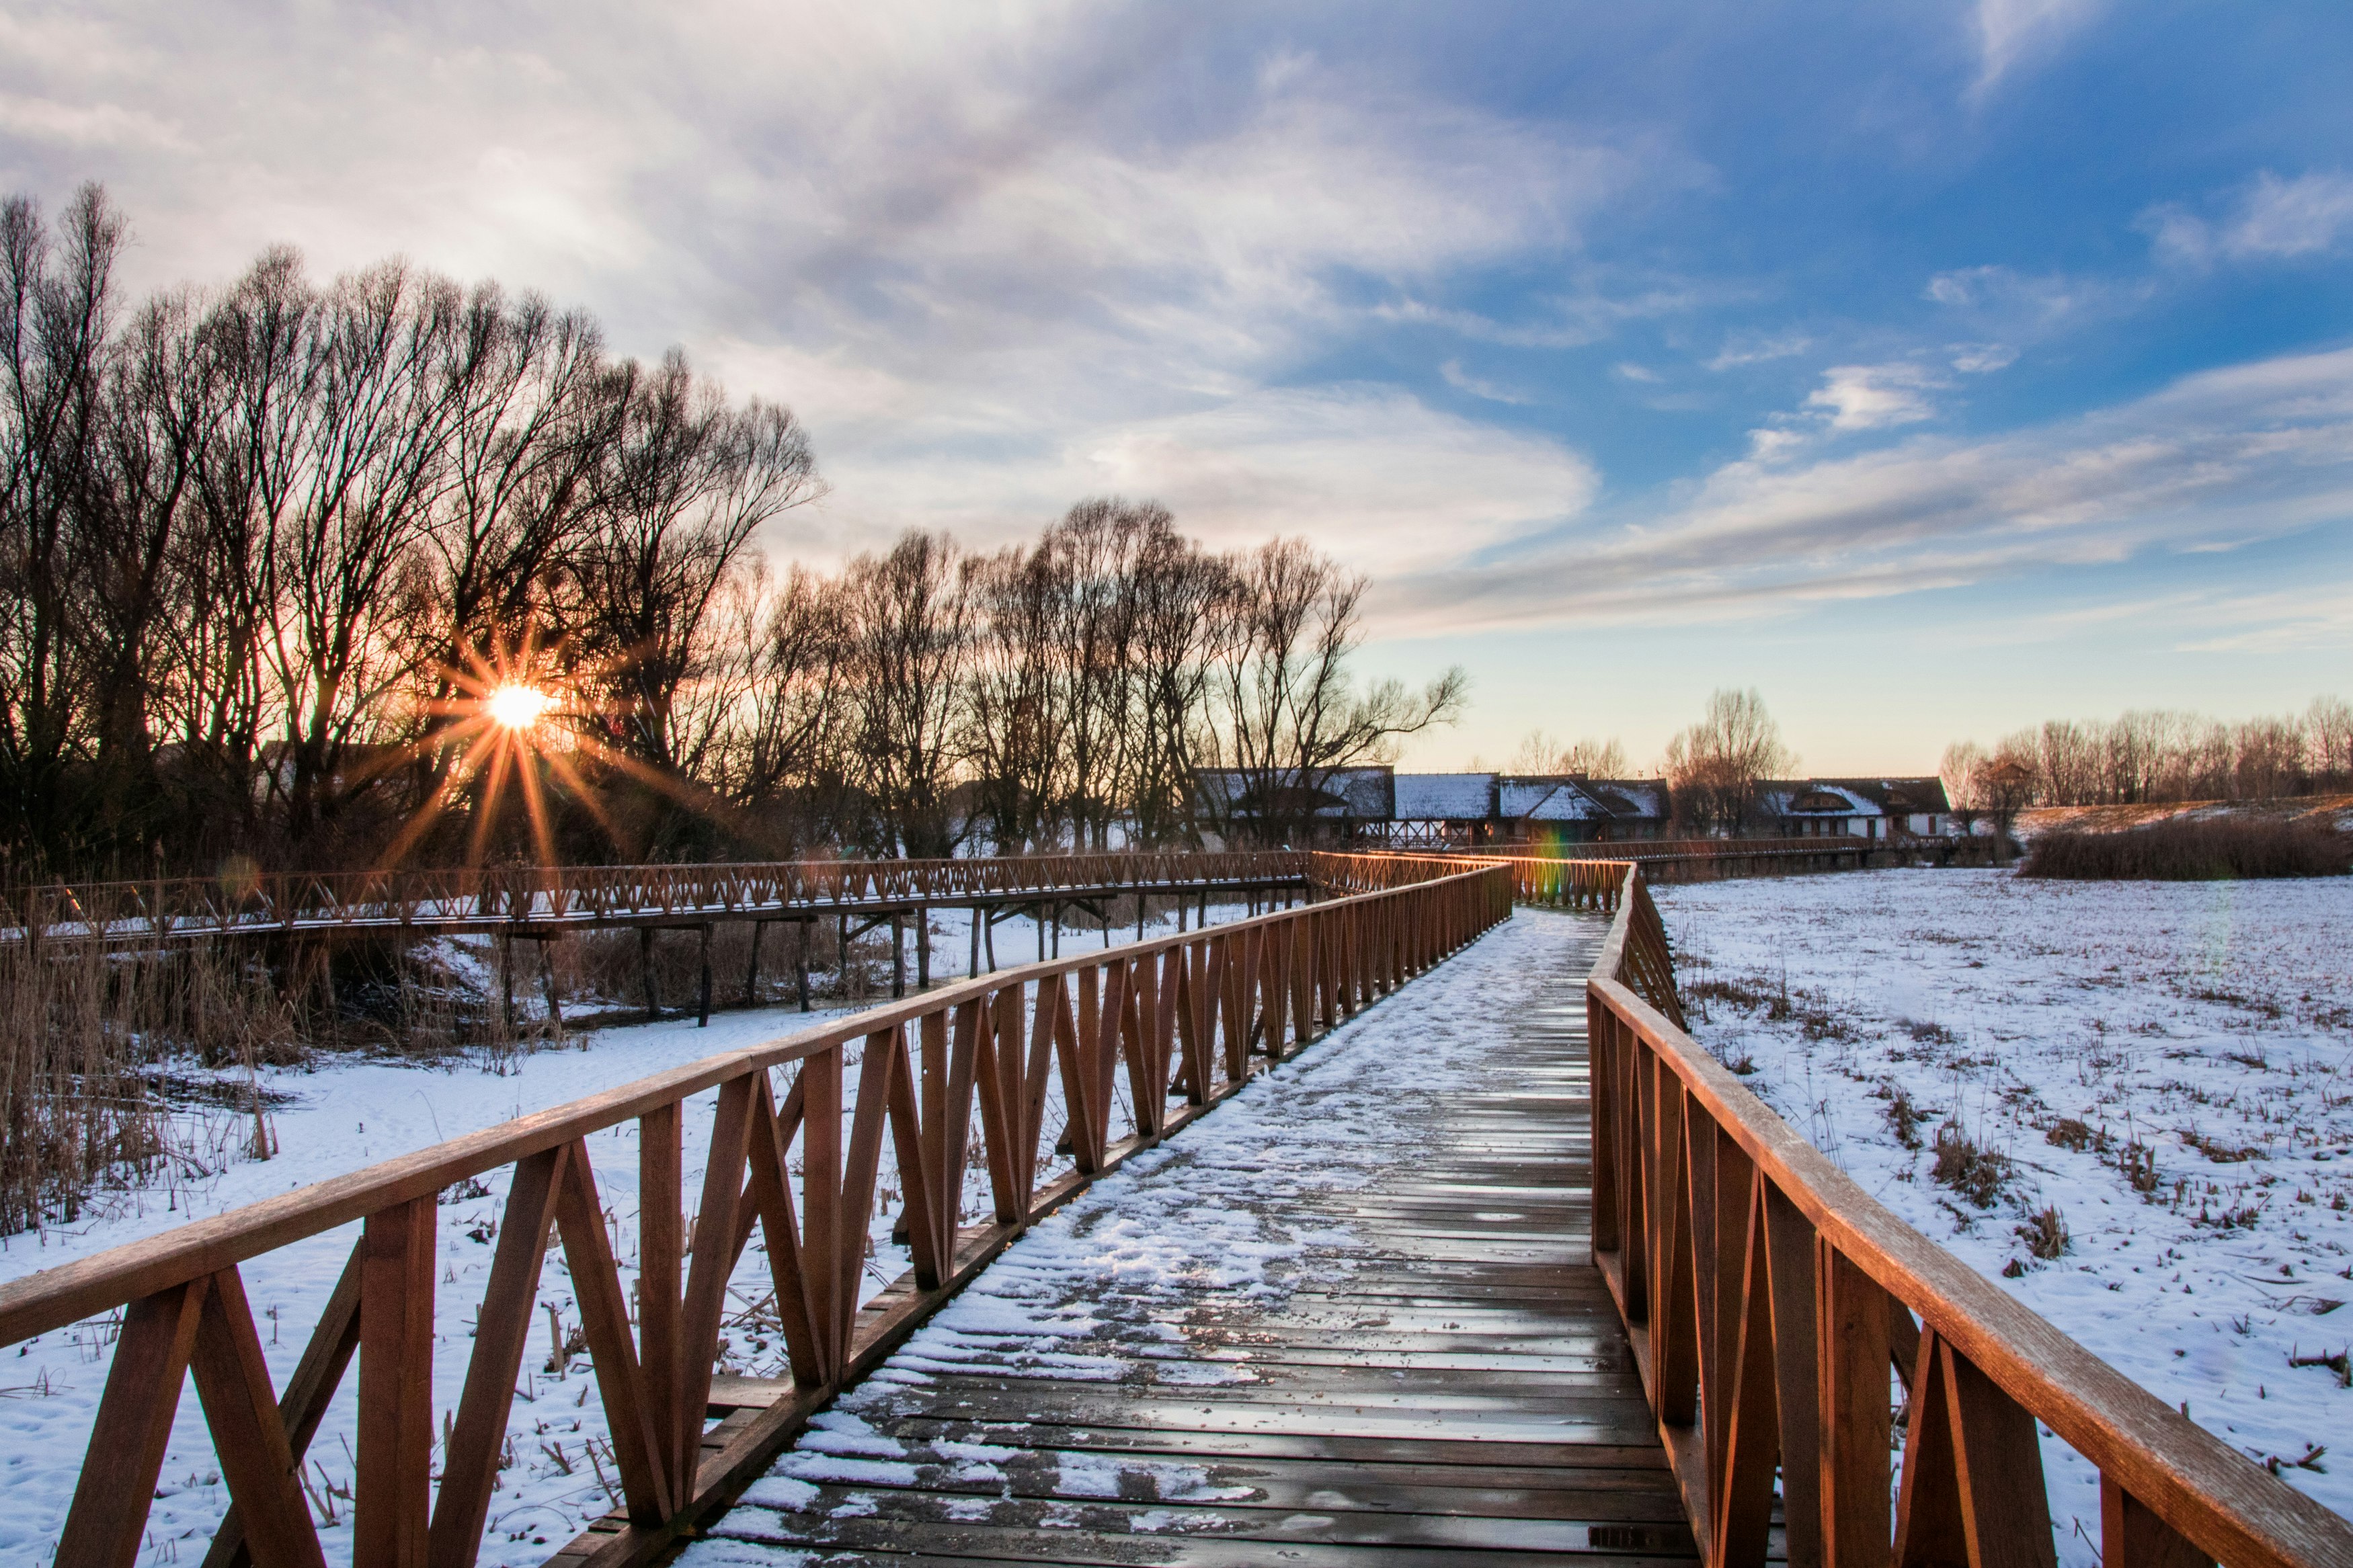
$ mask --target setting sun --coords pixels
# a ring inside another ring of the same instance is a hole
[[[493,689],[485,700],[485,709],[491,719],[507,729],[520,731],[532,729],[554,703],[554,699],[546,692],[527,685],[507,684]]]

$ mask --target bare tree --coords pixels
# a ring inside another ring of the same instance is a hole
[[[1793,773],[1799,761],[1784,742],[1758,691],[1719,689],[1711,695],[1704,717],[1671,740],[1661,770],[1669,781],[1677,816],[1709,833],[1736,835],[1754,819],[1758,809],[1758,786],[1763,781]]]
[[[947,537],[910,530],[887,554],[853,560],[844,579],[850,681],[858,709],[854,745],[858,782],[879,815],[882,851],[913,858],[953,854],[969,826],[955,810],[954,789],[965,754],[967,681],[973,643],[974,595],[956,548]]]
[[[1194,802],[1197,719],[1208,702],[1219,605],[1232,602],[1231,564],[1179,536],[1166,510],[1155,506],[1145,520],[1136,555],[1133,648],[1135,668],[1127,790],[1136,838],[1145,845],[1198,844]]]
[[[102,437],[106,363],[114,307],[112,275],[125,227],[97,185],[85,185],[69,206],[59,236],[52,237],[35,202],[19,196],[0,204],[0,788],[35,843],[55,843],[71,812],[65,771],[87,736],[89,716],[76,657],[81,645],[73,622],[72,523]]]
[[[2311,748],[2310,772],[2316,780],[2340,790],[2353,785],[2353,705],[2337,697],[2315,698],[2306,716],[2305,726]]]
[[[1208,804],[1227,838],[1291,844],[1304,841],[1329,799],[1329,786],[1340,769],[1388,755],[1396,741],[1458,718],[1467,693],[1468,678],[1459,668],[1448,669],[1417,694],[1393,679],[1358,689],[1347,668],[1364,636],[1360,610],[1367,580],[1345,571],[1299,540],[1277,540],[1234,558],[1220,616],[1206,718],[1198,731],[1200,753],[1241,784]]]
[[[1993,854],[1997,864],[2008,858],[2018,816],[2035,800],[2036,765],[2028,756],[2004,749],[1978,767],[1976,792],[1993,830]]]
[[[738,829],[769,854],[787,857],[856,829],[849,795],[851,727],[856,718],[848,691],[851,648],[842,596],[834,585],[795,565],[779,591],[765,593],[765,570],[754,578],[746,603],[759,606],[763,621],[748,630],[749,670],[723,766],[710,782]]]
[[[1978,822],[1987,814],[1982,773],[1987,759],[1983,748],[1974,742],[1964,741],[1949,744],[1944,752],[1939,771],[1952,814],[1966,836],[1974,837]]]
[[[648,853],[658,851],[691,827],[681,783],[701,773],[725,705],[681,706],[681,695],[719,673],[719,653],[711,637],[713,613],[763,523],[823,493],[805,431],[786,409],[755,402],[741,413],[731,408],[716,388],[698,380],[675,351],[629,387],[618,436],[600,473],[595,531],[581,548],[583,677],[599,689],[603,753],[651,794],[639,795],[641,821],[632,835]]]
[[[1558,774],[1606,778],[1625,776],[1629,767],[1622,744],[1616,739],[1582,738],[1564,743],[1540,728],[1525,735],[1503,771],[1521,774]]]

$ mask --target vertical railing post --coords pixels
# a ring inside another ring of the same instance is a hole
[[[1826,1239],[1819,1239],[1820,1439],[1823,1559],[1826,1568],[1885,1568],[1890,1561],[1890,1366],[1889,1299],[1883,1289]]]
[[[1623,1245],[1620,1227],[1618,1050],[1616,1016],[1599,994],[1588,988],[1587,999],[1588,1079],[1593,1143],[1590,1187],[1593,1247],[1597,1252],[1619,1252]]]
[[[363,1244],[358,1420],[352,1558],[353,1568],[424,1568],[427,1554],[433,1440],[431,1364],[438,1210],[433,1194],[378,1211],[364,1221]]]
[[[639,1122],[639,1226],[640,1269],[638,1283],[639,1359],[643,1370],[660,1468],[673,1500],[681,1498],[681,1458],[675,1446],[682,1354],[680,1321],[684,1246],[682,1206],[682,1131],[679,1104],[673,1102],[644,1114]]]

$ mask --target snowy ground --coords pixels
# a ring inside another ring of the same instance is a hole
[[[321,1056],[311,1068],[263,1071],[278,1154],[265,1163],[240,1157],[251,1123],[237,1112],[189,1110],[184,1144],[203,1158],[148,1188],[95,1194],[74,1223],[0,1239],[0,1279],[12,1279],[710,1055],[760,1043],[842,1015],[773,1008],[714,1014],[707,1029],[688,1019],[576,1034],[567,1047],[482,1062],[459,1058],[434,1064]],[[556,1356],[547,1308],[569,1328],[578,1321],[560,1249],[551,1249],[509,1431],[515,1460],[502,1474],[480,1563],[535,1564],[609,1506],[617,1482],[587,1360]],[[0,1480],[11,1505],[0,1520],[0,1562],[50,1562],[84,1453],[120,1314],[111,1314],[22,1343],[0,1372]],[[508,1171],[442,1194],[435,1393],[438,1408],[454,1412],[465,1375],[465,1342],[490,1271],[491,1226],[502,1211]],[[242,1269],[275,1384],[283,1388],[359,1233],[353,1225],[250,1260]],[[150,1521],[142,1564],[199,1562],[227,1501],[194,1391],[184,1394]],[[305,1474],[330,1564],[347,1563],[357,1378],[350,1373],[312,1444]],[[632,1122],[587,1140],[602,1196],[616,1220],[624,1292],[633,1299],[638,1205],[636,1129]],[[765,1258],[756,1239],[736,1274],[737,1328],[727,1365],[749,1376],[781,1373],[783,1348],[748,1309],[767,1294]],[[905,1250],[888,1242],[899,1187],[887,1141],[866,1293],[871,1295],[909,1266]],[[934,912],[934,982],[962,976],[969,931],[963,910]],[[690,1193],[704,1159],[713,1092],[690,1102],[683,1120]],[[1034,960],[1038,934],[1027,919],[999,922],[995,951],[1003,968]],[[1060,950],[1067,957],[1101,946],[1103,935],[1064,929]],[[1241,915],[1240,905],[1211,905],[1212,923]],[[1146,935],[1173,934],[1173,916]],[[1059,1103],[1047,1110],[1048,1128],[1059,1127]],[[1049,1161],[1041,1183],[1065,1167]]]
[[[2344,1358],[2352,1327],[2353,1199],[2353,879],[2227,883],[2067,883],[2017,880],[2002,870],[1919,868],[1698,884],[1658,889],[1698,1037],[1876,1197],[2164,1399],[2329,1507],[2353,1514],[2353,1403]],[[2063,1561],[2096,1563],[2097,1478],[2078,1456],[2045,1441]],[[1975,1194],[1936,1179],[1940,1138],[1963,1137],[1995,1158],[1967,1168],[1956,1146],[1943,1156],[1948,1173],[1981,1181]],[[2071,1239],[2055,1258],[2036,1257],[2026,1231],[2053,1208]]]

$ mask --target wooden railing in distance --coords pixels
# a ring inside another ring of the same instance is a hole
[[[2353,1527],[2163,1403],[1874,1201],[1701,1048],[1680,1024],[1663,936],[1638,867],[1621,864],[1617,918],[1588,984],[1594,1112],[1593,1229],[1597,1259],[1618,1301],[1704,1560],[1721,1568],[1764,1563],[1778,1466],[1788,1563],[1798,1568],[2053,1563],[2056,1552],[2036,1429],[2039,1422],[2089,1459],[2102,1476],[2102,1554],[2111,1568],[2179,1568],[2219,1561],[2236,1568],[2353,1564]],[[1891,1500],[1890,1363],[1907,1394],[1901,1492]]]
[[[1893,839],[1848,835],[1739,837],[1702,837],[1566,843],[1540,852],[1562,858],[1638,863],[1656,859],[1739,858],[1757,855],[1819,853],[1849,853],[1858,850],[1887,850],[1941,844],[1941,839],[1909,837]]]
[[[1296,851],[1141,852],[955,859],[466,868],[246,876],[25,887],[0,892],[0,941],[20,940],[28,932],[53,940],[163,941],[202,936],[407,929],[432,931],[645,924],[683,920],[738,920],[797,911],[972,905],[1130,892],[1165,893],[1298,883],[1306,876],[1307,855]]]
[[[322,1549],[295,1469],[355,1353],[359,1361],[353,1563],[468,1568],[479,1551],[547,1245],[563,1246],[619,1470],[627,1513],[573,1546],[565,1559],[610,1568],[650,1561],[759,1474],[816,1405],[863,1373],[1028,1226],[1101,1173],[1232,1095],[1250,1079],[1510,916],[1513,883],[1504,866],[1315,854],[1302,868],[1339,897],[1252,920],[997,973],[748,1049],[722,1055],[0,1286],[0,1346],[121,1307],[123,1322],[56,1562],[62,1568],[132,1563],[186,1373],[192,1372],[233,1504],[205,1563],[317,1565]],[[437,1194],[505,1165],[514,1169],[438,1489],[430,1394]],[[272,1388],[239,1268],[250,1258],[355,1220],[364,1223],[340,1284],[286,1388]],[[728,1282],[756,1226],[762,1231],[794,1384],[786,1395],[704,1429]],[[607,1230],[587,1134],[635,1120],[642,1196],[636,1333]],[[861,1310],[859,1288],[886,1136],[898,1164],[913,1275]],[[686,1100],[716,1089],[716,1109],[690,1234],[681,1149]],[[1059,1079],[1075,1171],[1044,1185],[1038,1180],[1050,1073]],[[993,1219],[961,1227],[968,1142],[976,1114]],[[851,1043],[861,1042],[854,1100],[844,1100]]]

